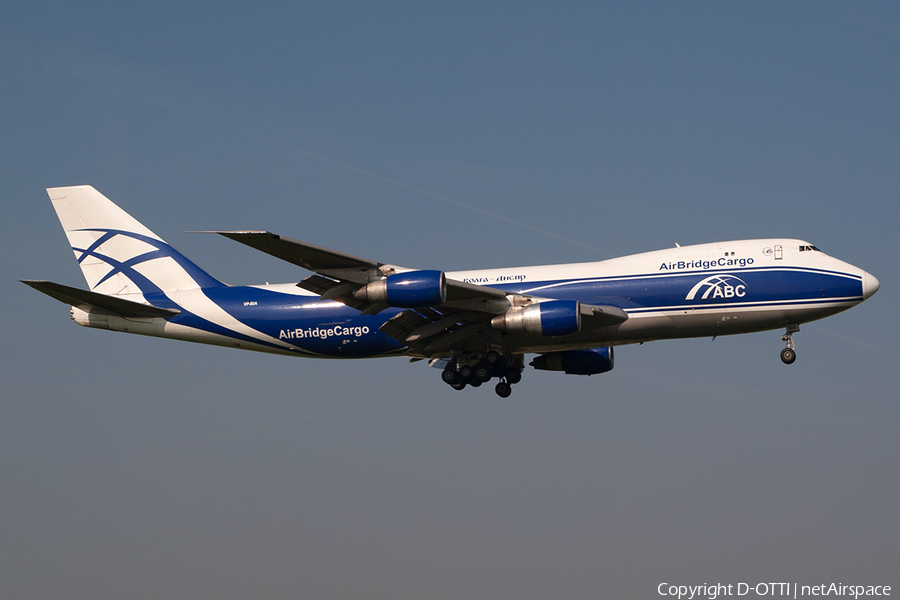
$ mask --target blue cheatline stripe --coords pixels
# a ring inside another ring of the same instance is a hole
[[[390,309],[378,316],[362,316],[359,311],[335,301],[323,301],[317,296],[301,296],[253,287],[228,287],[217,290],[203,290],[204,295],[225,312],[245,326],[262,335],[325,357],[334,357],[343,353],[361,353],[366,356],[383,356],[403,354],[405,350],[404,345],[379,332],[379,327],[402,309]],[[306,330],[327,329],[333,326],[341,328],[367,327],[371,335],[355,339],[353,348],[328,342],[316,336],[308,338],[281,338],[278,334],[297,329]],[[303,342],[294,341],[300,339],[307,340]],[[253,308],[244,308],[252,304]]]
[[[749,308],[758,308],[762,307],[775,308],[790,308],[796,306],[831,304],[851,304],[861,302],[862,296],[857,297],[835,298],[830,298],[811,300],[789,300],[762,302],[693,305],[631,308],[623,309],[628,313],[669,312],[681,312],[686,311],[703,312],[718,309]]]
[[[301,354],[312,357],[325,356],[291,345],[283,345],[258,339],[229,329],[208,320],[179,306],[182,313],[168,320],[172,323],[207,333],[219,335],[231,339],[293,353]],[[271,337],[262,332],[257,332],[267,337]]]
[[[209,290],[199,290],[203,295],[230,316],[265,339],[259,339],[213,322],[175,303],[162,292],[146,299],[154,305],[168,304],[181,310],[181,314],[168,320],[172,323],[202,332],[221,336],[228,339],[264,347],[296,355],[317,358],[334,358],[333,347],[325,345],[322,351],[300,346],[288,340],[283,341],[275,339],[272,334],[265,331],[245,319],[240,318],[238,308],[243,299],[250,297],[257,298],[263,305],[261,310],[272,313],[274,309],[265,307],[266,300],[282,296],[296,297],[290,295],[249,287],[227,287],[219,290],[219,298],[210,297]],[[405,351],[405,347],[397,348],[379,342],[373,345],[373,350],[368,356],[402,355]],[[358,311],[341,305],[343,315],[359,315]],[[319,323],[314,319],[306,319],[304,328],[315,328]],[[309,301],[320,302],[318,297],[304,297]],[[379,323],[372,327],[373,333],[377,333]],[[290,321],[277,324],[283,327]]]
[[[533,282],[522,282],[529,284],[525,288],[522,283],[517,285],[521,287],[517,293],[527,294],[549,289],[572,285],[606,282],[683,277],[687,277],[700,275],[757,273],[770,272],[794,272],[829,275],[841,277],[862,282],[862,276],[845,272],[802,267],[769,266],[765,267],[699,270],[674,273],[650,273],[630,275],[616,275],[566,280],[552,280]],[[504,289],[515,289],[517,284],[502,284],[489,286]]]

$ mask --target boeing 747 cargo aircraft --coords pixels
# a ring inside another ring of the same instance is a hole
[[[596,262],[452,272],[406,268],[319,247],[265,231],[222,231],[214,232],[313,272],[298,283],[230,286],[209,275],[91,186],[48,188],[47,190],[89,288],[85,290],[46,281],[27,280],[23,283],[71,306],[72,320],[83,326],[302,357],[339,359],[404,356],[440,367],[442,380],[457,390],[479,386],[497,377],[496,394],[506,398],[522,377],[526,354],[537,354],[529,363],[535,369],[590,376],[614,368],[614,346],[663,339],[719,336],[784,328],[781,360],[788,365],[797,359],[792,338],[801,324],[829,316],[857,305],[879,290],[879,281],[866,271],[828,255],[810,243],[794,239],[757,239],[676,247]]]

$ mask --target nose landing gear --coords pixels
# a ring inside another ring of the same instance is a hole
[[[796,353],[794,349],[794,343],[792,339],[792,335],[800,330],[799,325],[794,324],[786,326],[786,332],[781,339],[786,343],[786,347],[781,351],[780,356],[783,363],[789,365],[793,363],[796,359]]]

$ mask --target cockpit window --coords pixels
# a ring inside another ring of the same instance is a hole
[[[813,245],[801,245],[799,248],[800,252],[811,251],[821,252],[821,250],[815,246]]]

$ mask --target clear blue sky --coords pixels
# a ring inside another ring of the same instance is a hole
[[[5,310],[0,366],[0,597],[43,598],[652,598],[659,583],[790,581],[886,584],[898,587],[900,477],[897,225],[900,215],[900,10],[895,3],[405,3],[153,4],[7,2],[0,9],[0,228],[0,288]],[[797,236],[878,276],[882,291],[852,311],[801,328],[796,365],[781,365],[779,332],[622,347],[613,373],[587,378],[529,371],[508,401],[484,389],[457,393],[439,381],[439,371],[398,359],[351,362],[298,360],[83,329],[71,323],[65,307],[16,282],[31,277],[84,285],[43,188],[91,183],[215,276],[231,283],[297,281],[307,273],[224,239],[182,233],[191,230],[256,228],[392,263],[444,270],[592,260],[689,243],[757,237]]]

